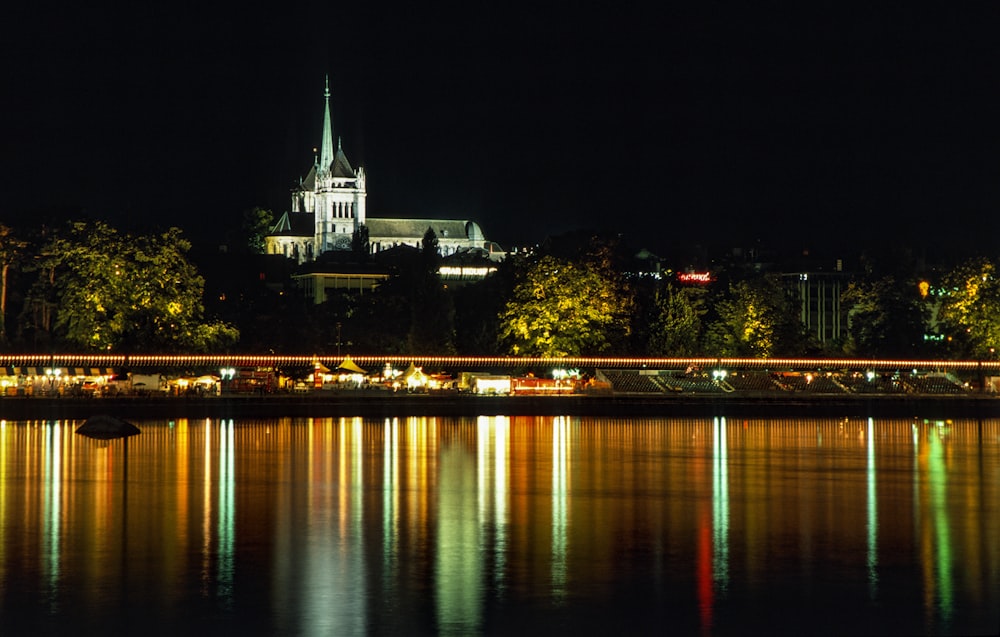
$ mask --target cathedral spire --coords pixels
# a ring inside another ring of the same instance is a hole
[[[329,79],[327,74],[324,94],[325,102],[325,106],[320,158],[320,171],[330,170],[330,166],[334,159],[333,138],[329,98],[330,98]]]

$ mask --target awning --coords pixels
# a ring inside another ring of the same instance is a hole
[[[73,370],[70,368],[52,368],[29,366],[27,367],[13,367],[11,375],[32,376],[42,377],[46,376],[46,370],[50,370],[53,374],[57,372],[59,376],[66,377],[70,375]]]
[[[53,376],[57,374],[61,377],[84,376],[111,376],[115,374],[113,368],[98,367],[78,368],[66,368],[68,367],[55,368],[19,366],[13,367],[0,367],[0,376],[46,376],[46,370],[50,370]]]
[[[350,357],[348,357],[338,366],[338,370],[344,370],[352,372],[361,374],[365,374],[367,372],[352,361]]]
[[[427,375],[423,372],[421,367],[416,367],[412,361],[408,368],[402,374],[403,379],[407,380],[414,379],[415,381],[425,383],[427,379]]]

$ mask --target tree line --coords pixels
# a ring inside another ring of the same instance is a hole
[[[60,349],[101,352],[222,352],[238,343],[239,333],[233,325],[204,319],[203,297],[204,280],[186,256],[191,244],[176,227],[158,234],[137,236],[120,232],[106,223],[80,221],[56,228],[40,227],[27,238],[17,238],[9,227],[0,223],[0,346],[18,351],[45,352]]]
[[[554,239],[531,254],[508,257],[484,280],[455,287],[440,279],[438,239],[429,228],[419,249],[372,292],[335,292],[317,306],[289,284],[282,289],[257,285],[227,299],[205,298],[205,279],[189,259],[190,244],[177,227],[152,235],[127,235],[102,222],[73,222],[57,229],[44,228],[24,238],[0,223],[0,346],[10,351],[45,352],[58,348],[111,352],[269,352],[291,354],[342,353],[580,356],[602,355],[747,357],[808,356],[995,358],[1000,336],[1000,287],[995,260],[977,255],[936,274],[931,282],[912,262],[894,255],[887,269],[868,257],[845,283],[841,299],[848,320],[840,341],[821,343],[803,327],[798,293],[779,274],[730,263],[716,268],[709,286],[683,285],[671,276],[657,277],[635,269],[632,253],[620,238],[576,234]],[[368,259],[364,232],[353,238],[358,262]],[[247,245],[260,252],[263,244],[252,238]]]

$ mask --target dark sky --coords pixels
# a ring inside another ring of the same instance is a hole
[[[351,161],[368,170],[369,216],[476,218],[489,236],[508,246],[538,242],[547,234],[583,228],[617,231],[653,249],[689,242],[796,246],[946,242],[995,252],[1000,204],[1000,85],[997,29],[1000,13],[988,4],[941,5],[936,9],[868,7],[792,10],[701,3],[697,9],[626,10],[616,3],[573,5],[550,11],[526,6],[468,3],[458,12],[366,4],[209,8],[194,2],[153,9],[129,2],[102,8],[36,6],[12,17],[0,42],[3,153],[0,221],[16,226],[51,214],[68,216],[78,209],[126,227],[178,224],[195,239],[213,241],[254,204],[285,211],[290,184],[306,172],[319,142],[324,74],[331,75],[334,126]]]

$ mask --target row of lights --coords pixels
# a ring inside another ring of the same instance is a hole
[[[1000,369],[1000,361],[954,360],[860,359],[746,358],[676,358],[570,357],[438,356],[360,355],[352,358],[359,364],[393,363],[400,364],[419,362],[426,364],[450,366],[457,365],[582,367],[599,367],[672,368],[693,366],[723,368],[849,368],[858,369],[901,368]],[[25,365],[35,361],[52,364],[69,360],[86,361],[90,364],[107,366],[136,365],[203,365],[208,366],[277,365],[312,365],[321,360],[341,360],[339,356],[232,355],[138,355],[122,356],[66,354],[62,355],[17,355],[6,357],[16,365]]]

